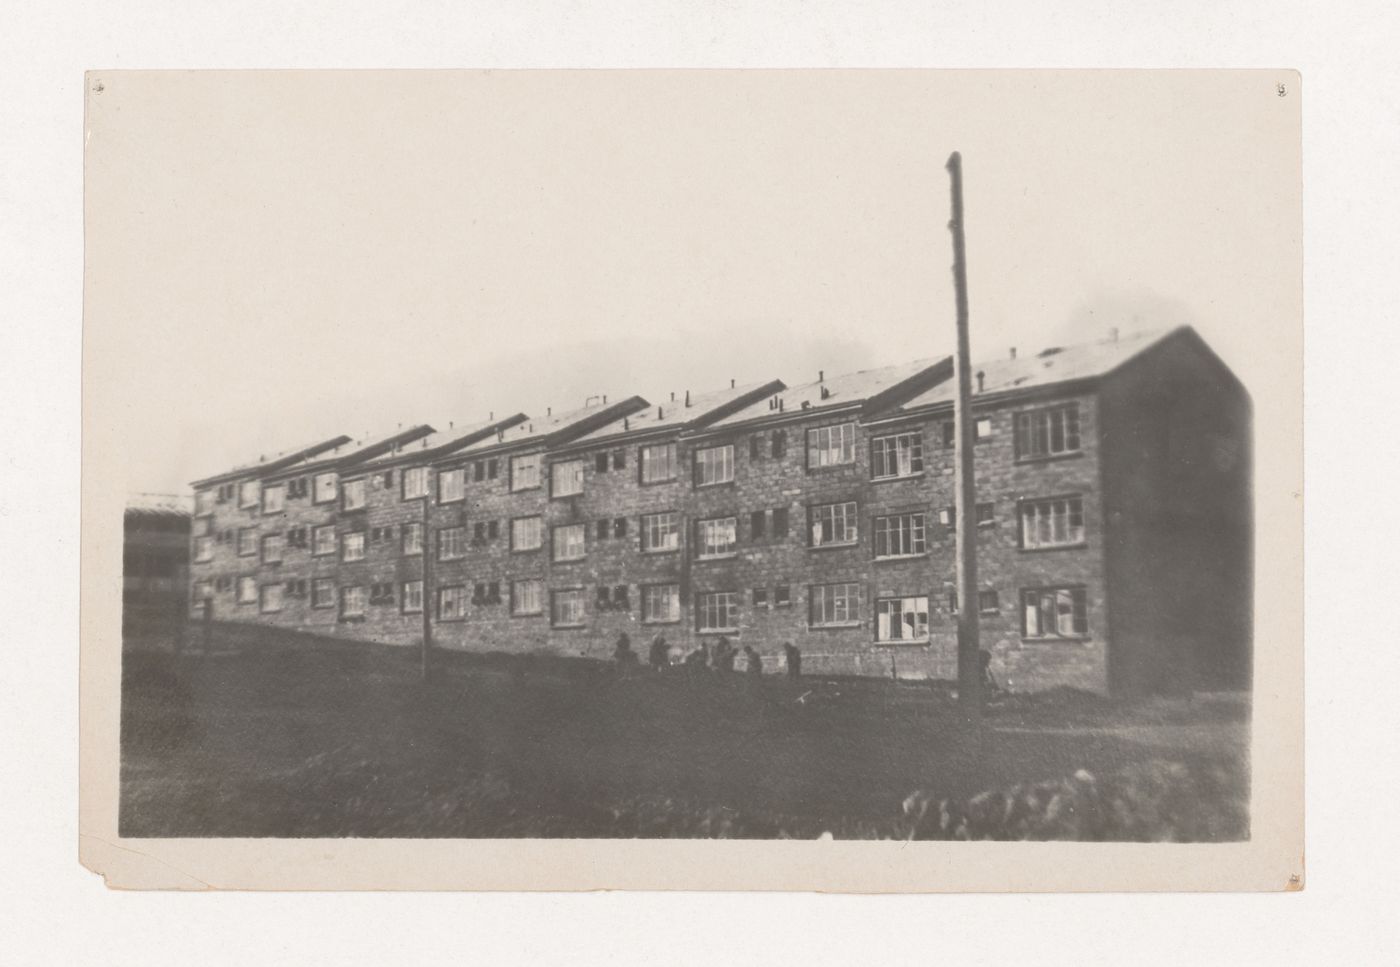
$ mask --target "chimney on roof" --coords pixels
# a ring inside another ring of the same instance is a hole
[[[658,405],[657,410],[657,419],[659,420],[663,419],[664,415],[662,406]]]
[[[731,389],[735,388],[735,384],[736,382],[734,378],[731,378]]]
[[[630,420],[628,417],[624,417],[624,429],[625,431],[630,429]]]
[[[503,442],[504,438],[504,428],[498,429],[497,434],[498,442]]]
[[[552,415],[552,407],[547,407],[547,417]]]
[[[488,420],[490,421],[494,421],[494,411],[492,410],[493,411],[489,411]]]
[[[1118,327],[1112,327],[1110,330],[1110,338],[1112,342],[1117,343],[1119,338],[1119,331]]]
[[[607,396],[605,393],[602,397],[602,404],[606,405],[607,403]]]
[[[820,397],[824,400],[830,397],[830,393],[829,389],[822,385],[820,392]]]
[[[685,392],[685,406],[690,408],[691,404],[691,400],[690,391],[687,389]]]
[[[1015,360],[1017,353],[1016,347],[1010,347],[1009,356],[1010,359]]]
[[[449,421],[449,430],[453,429],[455,425],[455,421]]]
[[[780,412],[784,411],[785,403],[784,398],[780,397],[778,399],[778,409]]]
[[[819,382],[824,382],[824,370],[819,370]]]
[[[260,454],[259,457],[259,462],[265,462],[266,456],[265,458],[265,454]]]
[[[979,393],[983,392],[984,388],[985,373],[981,371],[976,372],[977,386],[977,392]]]

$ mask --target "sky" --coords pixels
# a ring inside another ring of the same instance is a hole
[[[593,394],[650,398],[777,378],[790,382],[951,352],[954,332],[947,156],[963,154],[973,359],[1184,323],[1194,325],[1257,397],[1277,375],[1268,350],[1280,326],[1298,326],[1300,204],[1296,110],[1265,72],[481,72],[111,73],[88,99],[85,151],[85,382],[104,403],[84,424],[109,444],[126,492],[187,493],[190,480],[343,432],[357,439],[425,421],[443,429],[509,413],[574,408]]]

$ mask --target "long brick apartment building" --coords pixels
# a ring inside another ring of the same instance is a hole
[[[425,607],[439,648],[607,657],[622,631],[643,651],[656,633],[679,655],[722,634],[754,646],[775,671],[787,640],[801,648],[805,669],[820,673],[955,678],[956,664],[953,522],[952,362],[944,357],[788,385],[779,380],[651,401],[636,396],[541,416],[520,414],[442,433],[424,425],[366,442],[340,437],[196,481],[191,596],[218,618],[398,644],[421,642]],[[982,641],[999,682],[1018,691],[1066,685],[1106,692],[1249,685],[1252,599],[1251,404],[1243,386],[1192,329],[1185,327],[974,364],[979,576]]]

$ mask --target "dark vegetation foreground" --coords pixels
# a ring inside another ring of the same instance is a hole
[[[1215,841],[1247,838],[1247,704],[1236,695],[1122,704],[1068,691],[993,699],[980,738],[960,728],[955,701],[941,685],[895,682],[688,677],[680,671],[620,677],[607,665],[561,659],[441,655],[431,684],[418,681],[417,652],[263,632],[226,654],[174,656],[133,652],[124,659],[120,827],[123,836],[336,837],[784,837],[1049,838]]]

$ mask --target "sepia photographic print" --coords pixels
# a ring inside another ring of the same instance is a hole
[[[86,92],[82,805],[84,861],[118,886],[187,888],[788,889],[879,891],[1302,888],[1300,78],[1279,72],[734,71],[90,72]]]

